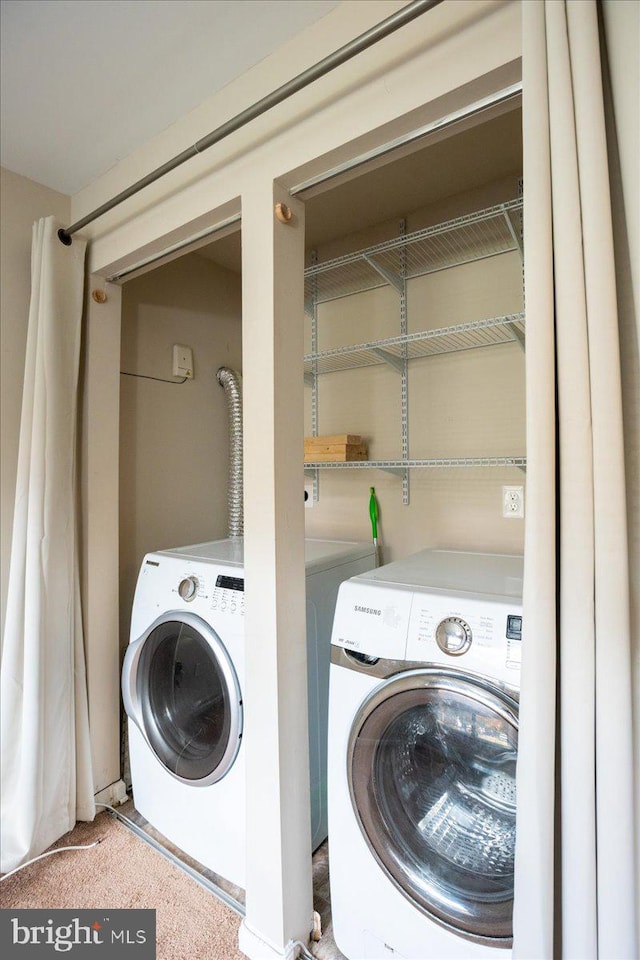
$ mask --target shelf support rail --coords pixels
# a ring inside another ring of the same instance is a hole
[[[408,460],[409,452],[408,437],[409,433],[408,420],[408,351],[406,341],[402,347],[401,397],[401,424],[402,460]],[[400,294],[400,330],[401,336],[406,338],[408,330],[407,319],[407,247],[403,245],[400,251],[401,282],[402,286]],[[410,497],[409,486],[409,469],[405,468],[402,480],[403,505],[408,505]],[[399,223],[399,231],[400,237],[406,237],[406,219],[402,218]]]
[[[318,362],[317,358],[318,346],[318,277],[314,276],[312,284],[311,343],[312,354],[315,358],[312,364],[312,372],[304,377],[310,376],[311,382],[311,405],[312,437],[318,437]],[[319,499],[319,472],[316,468],[312,475],[313,488],[312,495],[314,505]],[[318,258],[316,250],[311,250],[311,264],[317,264]]]

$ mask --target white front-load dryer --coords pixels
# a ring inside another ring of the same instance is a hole
[[[349,960],[434,960],[507,958],[511,954],[515,820],[515,791],[522,612],[522,557],[430,550],[342,583],[332,633],[329,726],[329,852],[333,927],[336,943]]]
[[[128,723],[131,778],[135,808],[165,838],[213,872],[239,886],[244,886],[245,856],[245,780],[243,738],[243,690],[245,654],[243,541],[238,537],[147,554],[142,563],[134,598],[130,637],[122,672],[122,692]],[[317,846],[327,835],[326,782],[326,741],[330,634],[339,582],[376,565],[373,545],[308,539],[305,543],[312,843]]]

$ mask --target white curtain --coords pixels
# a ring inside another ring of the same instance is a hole
[[[76,819],[93,820],[94,808],[83,639],[79,596],[76,502],[76,433],[84,277],[85,242],[76,238],[68,248],[57,237],[58,224],[51,217],[33,224],[32,279],[19,449],[16,495],[4,643],[0,676],[1,709],[2,871],[7,871],[38,854],[75,825]]]
[[[528,0],[523,6],[524,168],[525,281],[527,322],[527,390],[528,514],[525,553],[524,616],[514,918],[514,955],[519,958],[636,958],[634,819],[629,580],[622,403],[615,269],[596,0]]]

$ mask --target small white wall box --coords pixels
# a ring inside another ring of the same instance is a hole
[[[524,487],[520,485],[515,486],[502,486],[502,514],[504,518],[524,518]]]
[[[174,344],[173,349],[173,363],[172,376],[179,377],[193,378],[193,356],[192,349],[186,345]]]
[[[305,508],[313,508],[314,504],[314,487],[313,480],[305,479],[304,484],[304,500]]]

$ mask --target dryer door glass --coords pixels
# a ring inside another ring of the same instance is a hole
[[[241,710],[237,682],[224,647],[213,631],[194,617],[183,620],[163,620],[153,627],[143,644],[137,669],[137,689],[146,736],[157,757],[171,773],[182,780],[209,784],[222,778],[233,762],[239,745]]]
[[[517,706],[507,695],[462,676],[416,670],[386,682],[367,700],[356,719],[350,742],[349,773],[352,802],[365,838],[381,866],[404,895],[436,921],[470,939],[503,943],[511,938],[515,831],[515,775],[517,752]]]

